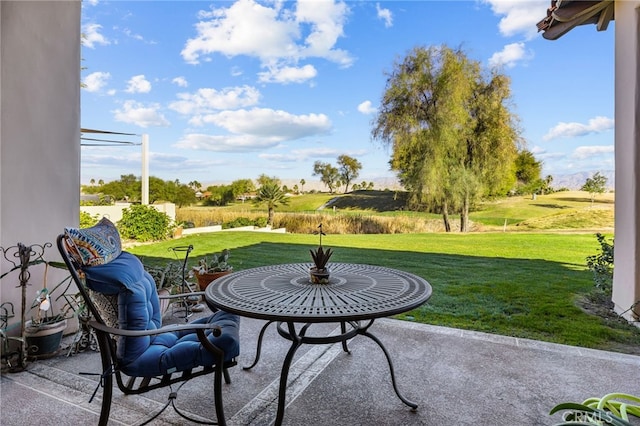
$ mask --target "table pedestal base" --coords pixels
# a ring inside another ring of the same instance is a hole
[[[331,344],[340,342],[344,351],[350,353],[347,344],[348,340],[358,335],[367,337],[376,343],[382,350],[388,363],[393,387],[396,394],[401,401],[413,410],[417,409],[418,405],[402,396],[397,386],[393,364],[389,353],[380,340],[368,330],[374,322],[373,318],[364,324],[359,321],[340,322],[341,334],[329,336],[307,336],[307,332],[312,323],[306,323],[297,332],[294,322],[277,322],[277,330],[280,335],[292,343],[285,357],[281,372],[279,388],[277,415],[275,425],[278,426],[282,424],[284,414],[288,376],[291,363],[298,348],[303,344]],[[255,358],[252,364],[242,368],[246,370],[252,369],[259,361],[265,329],[276,321],[268,321],[262,328],[259,334]]]

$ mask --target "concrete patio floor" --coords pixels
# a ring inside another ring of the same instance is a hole
[[[284,425],[291,425],[536,425],[552,425],[562,420],[560,413],[549,417],[549,410],[559,402],[581,402],[587,398],[618,391],[640,396],[640,357],[635,356],[426,325],[391,319],[377,320],[370,330],[385,344],[392,357],[400,393],[420,406],[415,412],[401,402],[394,393],[387,364],[382,350],[369,339],[359,336],[349,343],[351,354],[343,352],[340,345],[304,346],[297,352],[290,372]],[[91,350],[67,357],[65,353],[49,359],[30,362],[25,372],[2,374],[0,385],[0,424],[4,426],[23,425],[59,425],[98,424],[101,390],[92,404],[87,403],[96,386],[96,377],[79,375],[78,372],[99,372],[100,356]],[[260,361],[250,372],[240,368],[253,362],[258,332],[265,322],[243,318],[241,325],[241,353],[238,366],[230,370],[232,383],[224,386],[224,399],[227,422],[231,425],[271,425],[275,419],[279,374],[289,343],[278,335],[273,324],[267,331]],[[110,420],[113,425],[138,424],[165,404],[168,391],[163,390],[140,396],[124,396],[115,388]],[[177,405],[186,412],[209,419],[215,419],[211,378],[203,377],[188,382],[178,393]],[[187,424],[169,408],[152,425]],[[336,325],[327,324],[317,327],[319,333],[331,333]]]

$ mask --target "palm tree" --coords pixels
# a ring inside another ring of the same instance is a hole
[[[259,188],[257,196],[252,200],[255,205],[267,204],[268,212],[268,225],[273,225],[273,217],[275,208],[279,205],[287,205],[289,201],[284,193],[277,183],[273,182],[269,182]]]
[[[301,179],[300,181],[301,187],[300,192],[303,193],[304,191],[304,186],[306,183],[305,179]]]

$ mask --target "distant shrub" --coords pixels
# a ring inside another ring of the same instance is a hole
[[[268,218],[264,217],[260,217],[254,220],[254,222],[255,226],[262,228],[266,227],[267,226]]]
[[[254,226],[254,224],[252,220],[246,217],[238,217],[231,221],[226,222],[222,224],[222,229],[236,228],[248,226]]]
[[[147,241],[161,240],[165,239],[169,236],[171,229],[169,216],[162,212],[160,212],[151,206],[145,205],[133,205],[128,208],[124,209],[122,218],[118,223],[118,228],[122,237],[144,242]]]
[[[229,221],[222,223],[222,228],[225,229],[237,228],[241,227],[250,226],[260,227],[262,228],[267,226],[268,219],[265,217],[258,217],[253,219],[245,217],[239,217]]]

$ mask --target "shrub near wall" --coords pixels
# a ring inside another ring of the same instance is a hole
[[[123,238],[132,239],[143,242],[166,239],[170,235],[171,227],[170,228],[171,221],[168,215],[148,205],[133,205],[128,208],[124,209],[122,218],[117,224],[118,230]]]

